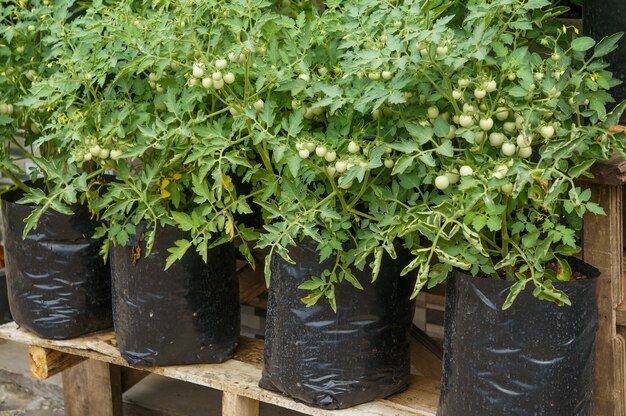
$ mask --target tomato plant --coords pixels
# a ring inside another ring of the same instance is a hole
[[[316,240],[323,258],[337,255],[337,265],[304,285],[312,292],[304,299],[309,305],[324,297],[335,303],[333,285],[347,279],[358,287],[350,268],[371,266],[375,280],[383,252],[396,256],[395,242],[400,241],[413,252],[413,260],[403,272],[418,271],[415,292],[442,282],[454,267],[478,276],[516,281],[506,307],[525,286],[534,284],[536,296],[562,304],[569,300],[551,284],[572,277],[562,257],[579,251],[581,219],[586,212],[603,213],[575,179],[588,175],[591,164],[624,149],[624,135],[613,135],[607,130],[625,106],[621,104],[609,115],[604,106],[613,100],[607,92],[616,82],[601,59],[616,48],[620,33],[597,42],[579,35],[575,28],[553,23],[564,10],[547,0],[525,1],[504,0],[467,2],[427,1],[380,2],[363,0],[354,2],[328,1],[317,30],[312,30],[308,65],[301,70],[311,77],[284,80],[277,91],[291,94],[272,96],[277,115],[266,129],[272,133],[273,175],[268,174],[261,204],[271,215],[259,243],[288,259],[288,245],[304,237]],[[337,155],[331,162],[310,156],[320,147]]]
[[[40,61],[31,59],[32,44],[5,39],[0,47],[0,60],[7,56],[5,72],[19,74],[23,99],[0,99],[0,122],[15,123],[8,110],[25,118],[10,126],[11,132],[30,124],[35,150],[52,150],[37,163],[40,173],[56,180],[49,193],[32,191],[27,200],[60,210],[80,197],[107,223],[98,232],[111,244],[126,244],[140,222],[146,222],[149,248],[158,225],[175,225],[190,233],[170,250],[169,265],[191,248],[206,256],[208,248],[237,239],[242,254],[252,263],[251,245],[268,250],[265,274],[270,281],[269,258],[275,254],[289,261],[289,246],[306,238],[316,241],[322,259],[336,258],[334,265],[303,285],[304,302],[311,305],[323,298],[336,307],[334,285],[345,280],[360,288],[353,270],[370,267],[376,280],[384,253],[396,259],[400,245],[413,253],[404,273],[417,273],[415,292],[443,281],[455,266],[477,276],[517,281],[506,305],[527,285],[534,285],[536,296],[563,304],[569,300],[551,284],[571,277],[562,257],[577,252],[581,218],[586,212],[603,213],[575,179],[588,175],[591,164],[625,148],[625,135],[609,132],[625,104],[608,114],[604,106],[613,100],[608,92],[617,83],[601,59],[616,48],[619,33],[597,43],[555,20],[564,10],[547,0],[477,0],[469,2],[434,0],[377,1],[373,0],[306,2],[255,0],[215,1],[163,0],[147,2],[123,0],[116,2],[92,1],[70,14],[71,6],[55,6],[50,26],[42,25],[39,8],[21,22],[19,36],[32,36],[44,28]],[[251,224],[241,219],[255,208],[262,210],[262,224]]]

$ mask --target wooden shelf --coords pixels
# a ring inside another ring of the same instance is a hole
[[[435,416],[439,397],[439,381],[418,376],[412,376],[412,381],[407,391],[385,399],[338,411],[330,411],[310,407],[278,394],[262,389],[258,385],[261,374],[263,351],[263,341],[242,338],[240,345],[233,358],[222,364],[137,368],[142,371],[153,373],[224,391],[224,403],[233,404],[233,408],[240,406],[248,406],[251,402],[265,402],[309,415],[340,416],[402,416],[406,415]],[[70,340],[59,341],[42,339],[19,327],[14,322],[0,326],[0,338],[64,353],[71,355],[125,367],[130,367],[119,353],[113,332],[106,332]]]

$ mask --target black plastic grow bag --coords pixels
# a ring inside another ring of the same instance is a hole
[[[584,0],[583,5],[583,24],[585,34],[592,37],[599,42],[603,37],[611,35],[618,32],[623,32],[626,25],[626,2],[623,0]],[[617,104],[626,99],[626,38],[623,37],[619,42],[619,48],[604,58],[610,65],[609,69],[617,79],[621,80],[622,84],[612,88],[611,93]],[[626,120],[626,114],[621,120]]]
[[[34,207],[15,203],[22,195],[19,190],[3,195],[1,203],[5,244],[5,255],[8,298],[13,319],[21,326],[44,338],[65,339],[112,327],[111,292],[111,281],[109,265],[105,265],[99,253],[101,242],[91,238],[97,224],[91,220],[88,210],[82,206],[72,206],[73,215],[64,215],[50,209],[43,213],[36,229],[32,231],[23,240],[24,219],[30,215]]]
[[[568,294],[573,306],[560,307],[551,302],[541,301],[532,296],[532,282],[519,296],[509,309],[501,310],[513,282],[476,278],[457,272],[447,281],[442,382],[438,416],[590,416],[592,406],[595,340],[598,322],[596,292],[598,270],[576,259],[570,259],[571,267],[589,278],[563,283],[559,282],[554,285]]]
[[[240,326],[239,286],[235,271],[235,250],[233,244],[224,244],[210,250],[206,264],[193,248],[165,272],[165,264],[168,253],[167,249],[174,246],[175,241],[188,237],[182,230],[170,226],[157,229],[155,244],[149,256],[145,257],[145,243],[140,226],[137,235],[126,247],[113,247],[111,253],[111,263],[113,280],[114,324],[118,345],[122,355],[132,366],[178,365],[222,362],[231,357],[238,343]]]
[[[292,266],[277,255],[271,259],[272,279],[269,290],[263,374],[259,386],[282,393],[309,405],[331,409],[340,409],[388,396],[406,389],[409,382],[410,365],[408,332],[412,321],[413,307],[410,297],[415,280],[400,276],[401,264],[385,256],[377,282],[371,285],[371,271],[357,272],[357,276],[364,287],[362,292],[346,281],[336,286],[337,314],[323,299],[311,307],[306,307],[300,299],[306,292],[296,287],[334,263],[333,258],[320,263],[315,242],[305,241],[290,249],[289,254],[296,264]]]

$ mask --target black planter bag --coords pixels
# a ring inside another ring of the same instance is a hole
[[[240,326],[239,286],[235,270],[235,250],[233,244],[224,244],[210,250],[206,264],[193,248],[166,271],[164,270],[169,248],[174,246],[175,241],[188,237],[182,230],[169,226],[157,230],[154,246],[149,256],[145,257],[145,242],[133,239],[127,247],[114,247],[111,251],[111,262],[113,281],[113,298],[114,324],[118,346],[122,355],[130,365],[138,366],[178,365],[222,362],[231,357],[238,343]],[[140,240],[143,233],[141,227],[137,227]]]
[[[8,297],[12,316],[16,323],[42,337],[52,339],[67,339],[112,327],[111,292],[111,281],[109,265],[105,265],[99,253],[101,242],[91,238],[97,224],[91,220],[88,210],[83,206],[72,206],[74,215],[65,215],[49,209],[41,216],[36,230],[32,230],[23,240],[24,220],[36,207],[14,203],[22,196],[21,190],[4,194],[1,202],[5,245],[5,255]]]
[[[622,32],[626,26],[626,2],[623,0],[584,0],[583,5],[583,13],[584,31],[587,36],[590,36],[598,42],[604,37],[618,32]],[[621,80],[622,84],[612,88],[611,93],[617,104],[626,99],[626,37],[619,40],[619,48],[604,58],[610,65],[609,69],[617,79]],[[626,121],[626,114],[622,117],[622,121]]]
[[[446,283],[446,301],[442,385],[438,416],[590,416],[592,405],[595,341],[598,323],[596,293],[598,270],[576,259],[568,259],[572,269],[586,275],[587,279],[554,284],[569,296],[573,306],[559,306],[551,302],[538,300],[532,296],[532,283],[521,293],[511,307],[503,312],[502,307],[513,282],[475,278],[456,271]]]
[[[336,286],[337,315],[323,299],[311,307],[306,307],[300,300],[306,292],[296,287],[335,262],[332,258],[320,264],[315,242],[306,241],[290,248],[289,255],[297,264],[289,264],[277,255],[271,259],[272,279],[269,290],[263,374],[259,386],[282,393],[306,404],[329,409],[341,409],[388,396],[406,389],[409,382],[410,362],[408,332],[413,318],[413,304],[410,300],[414,279],[400,276],[401,265],[385,256],[377,282],[371,285],[371,271],[357,272],[356,276],[365,288],[361,292],[346,281]]]

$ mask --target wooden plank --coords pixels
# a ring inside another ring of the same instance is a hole
[[[441,379],[443,350],[442,346],[431,338],[423,331],[413,325],[410,331],[410,343],[411,365],[413,369],[417,371],[418,374],[431,379]]]
[[[623,302],[623,266],[622,195],[622,186],[612,186],[591,184],[592,200],[604,208],[606,216],[587,214],[584,219],[583,240],[583,259],[601,270],[601,275],[598,285],[599,324],[596,347],[596,359],[594,401],[594,416],[623,416],[626,404],[624,386],[625,373],[624,366],[620,364],[623,360],[623,339],[619,339],[616,331],[616,307]]]
[[[61,372],[77,364],[86,358],[64,353],[54,350],[32,345],[29,345],[29,363],[31,376],[36,379],[43,380]]]
[[[616,310],[616,323],[617,325],[622,327],[626,327],[626,309],[622,306]]]
[[[406,391],[383,400],[379,400],[343,410],[335,411],[313,408],[276,393],[258,387],[258,382],[261,376],[263,341],[242,338],[240,347],[233,358],[221,364],[141,368],[142,370],[208,387],[315,416],[435,416],[439,398],[439,380],[412,375],[411,383]],[[21,343],[40,346],[101,361],[128,367],[115,346],[115,338],[112,332],[102,333],[70,340],[44,340],[19,327],[14,322],[0,326],[0,337]]]
[[[224,392],[222,402],[222,416],[259,416],[259,401],[231,393]]]
[[[86,360],[63,372],[64,407],[66,416],[122,416],[123,410],[120,367],[104,362],[93,360]]]
[[[267,289],[265,284],[265,280],[262,267],[257,266],[256,270],[246,263],[237,271],[240,285],[240,303],[248,305],[252,304],[254,300],[263,294]]]
[[[626,340],[622,334],[618,333],[617,334],[613,341],[614,360],[616,379],[616,389],[618,393],[617,401],[615,411],[617,415],[624,416],[626,409],[626,392],[624,392],[626,380]]]

